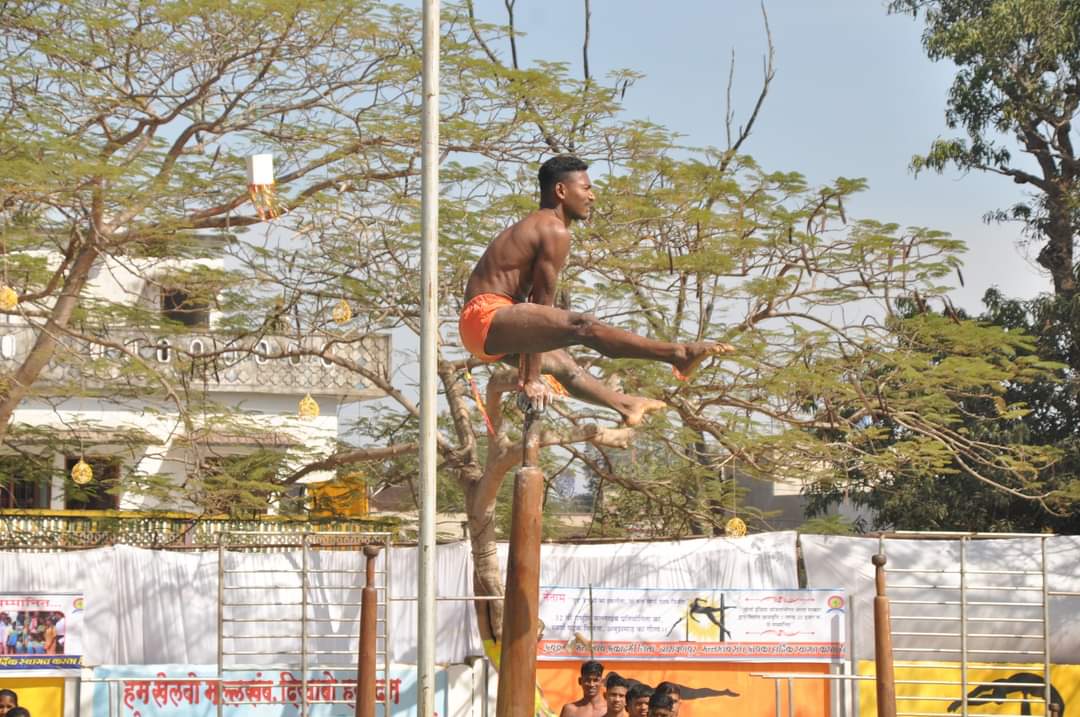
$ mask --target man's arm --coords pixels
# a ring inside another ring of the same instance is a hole
[[[570,241],[570,233],[562,224],[548,223],[538,228],[538,246],[532,269],[532,288],[529,298],[529,302],[549,306],[553,305],[559,276],[568,256]],[[547,395],[547,389],[540,383],[540,372],[543,354],[525,354],[523,363],[522,380],[527,396],[536,404],[536,400],[541,394],[533,396],[534,392],[542,392],[543,397]]]

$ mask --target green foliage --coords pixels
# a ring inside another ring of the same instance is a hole
[[[926,169],[939,172],[952,165],[962,170],[977,169],[1001,174],[1032,190],[1027,198],[1010,208],[991,212],[987,218],[1020,221],[1031,238],[1045,244],[1037,260],[1053,274],[1056,293],[1071,295],[1075,290],[1073,240],[1080,225],[1080,188],[1077,184],[1077,159],[1072,140],[1072,120],[1080,106],[1080,6],[1070,0],[893,0],[888,7],[894,12],[907,12],[926,21],[922,42],[931,60],[950,60],[958,69],[950,91],[945,118],[949,129],[961,129],[966,136],[935,140],[927,154],[913,158],[912,166],[916,172]],[[1033,166],[1014,154],[1015,145],[1036,161]]]
[[[1005,351],[1019,370],[1002,380],[995,369],[978,360],[970,377],[978,380],[965,386],[961,374],[946,382],[964,395],[951,421],[957,435],[980,443],[1010,459],[973,474],[968,464],[945,451],[932,465],[911,466],[906,470],[874,470],[874,463],[864,462],[814,485],[810,491],[810,514],[822,514],[844,498],[873,512],[868,528],[885,529],[1076,533],[1080,528],[1075,507],[1080,484],[1080,466],[1076,447],[1077,405],[1074,372],[1065,361],[1074,350],[1072,301],[1047,295],[1027,302],[1006,299],[993,289],[985,295],[986,312],[976,322],[963,322],[964,327],[994,338],[990,344],[973,344],[976,354],[988,357]],[[909,451],[907,433],[895,422],[867,425],[865,441],[899,454]],[[950,337],[925,373],[935,375],[941,365],[957,363],[957,346]],[[1042,445],[1043,460],[1024,463],[1031,445]],[[915,315],[920,323],[950,321],[941,316]],[[996,391],[978,392],[978,382],[986,380]]]
[[[0,394],[0,438],[15,445],[7,424],[16,405],[38,401],[61,413],[59,395],[87,395],[150,420],[177,414],[177,443],[138,447],[141,456],[183,462],[196,471],[187,487],[132,473],[123,480],[163,500],[182,495],[207,511],[253,511],[289,491],[305,465],[329,460],[329,472],[362,461],[373,485],[410,483],[418,470],[414,449],[387,456],[376,451],[417,441],[416,377],[411,369],[420,317],[420,22],[414,9],[360,0],[332,4],[314,0],[156,0],[134,4],[97,0],[16,1],[0,17],[0,64],[8,81],[0,99],[0,193],[10,280],[20,294],[19,319],[58,327]],[[685,148],[667,129],[622,116],[619,100],[636,75],[623,70],[602,81],[573,78],[564,62],[517,69],[500,60],[510,30],[476,21],[466,7],[445,7],[442,46],[439,381],[447,410],[438,425],[440,507],[466,507],[487,455],[484,424],[462,376],[466,360],[455,331],[465,278],[491,238],[535,205],[535,171],[541,158],[570,149],[592,163],[599,201],[590,223],[579,226],[561,292],[571,307],[630,330],[669,340],[725,339],[737,347],[734,357],[709,363],[688,383],[677,382],[667,366],[603,358],[574,348],[584,365],[630,392],[664,399],[672,410],[636,431],[628,447],[590,442],[587,426],[616,421],[614,413],[568,401],[549,420],[553,443],[545,468],[580,475],[597,487],[595,534],[714,534],[735,510],[762,524],[721,470],[734,465],[753,478],[816,478],[835,469],[873,476],[982,476],[1018,491],[1037,490],[1062,449],[1037,437],[1010,433],[1031,409],[1006,387],[1046,382],[1056,369],[1032,357],[1028,340],[997,328],[897,308],[939,301],[959,264],[960,242],[934,230],[848,216],[844,204],[867,186],[857,177],[813,187],[798,172],[766,170],[739,148]],[[297,346],[266,361],[335,361],[387,397],[361,414],[346,444],[275,447],[272,434],[234,463],[212,465],[213,437],[257,434],[247,410],[206,386],[267,336]],[[161,318],[161,290],[173,290],[210,309],[217,343],[201,355],[179,355],[177,373],[163,371],[151,352],[124,344],[125,332],[156,325],[179,337],[206,329]],[[250,206],[243,159],[255,151],[274,153],[282,215],[267,223]],[[394,333],[393,370],[348,358],[370,335]],[[51,363],[69,369],[61,382],[39,382],[35,366]],[[330,312],[344,298],[355,317],[342,327]],[[92,290],[112,280],[122,295],[105,300]],[[495,367],[474,369],[482,388]],[[505,525],[505,491],[494,520]]]

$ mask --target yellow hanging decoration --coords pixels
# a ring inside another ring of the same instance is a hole
[[[334,308],[332,312],[332,317],[335,322],[340,325],[349,322],[353,316],[353,315],[350,305],[343,297]]]
[[[725,527],[725,534],[729,537],[741,537],[746,535],[747,531],[747,527],[744,521],[737,517],[733,517],[726,522]]]
[[[93,478],[93,468],[81,458],[71,469],[71,476],[73,481],[79,485],[84,485],[90,482]]]
[[[299,402],[298,413],[301,419],[312,419],[317,418],[320,414],[320,409],[316,400],[309,393]]]
[[[18,295],[15,290],[5,284],[0,284],[0,310],[9,311],[15,309],[18,304]]]

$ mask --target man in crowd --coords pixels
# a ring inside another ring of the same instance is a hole
[[[608,711],[607,704],[601,690],[601,679],[603,672],[603,665],[596,661],[590,660],[582,664],[578,681],[582,691],[582,697],[577,701],[564,705],[560,713],[560,717],[603,717]]]
[[[630,687],[627,693],[626,707],[629,717],[648,717],[649,709],[649,702],[654,692],[652,688],[642,683],[638,683]]]
[[[607,706],[607,710],[604,717],[623,717],[626,707],[628,685],[627,681],[615,672],[608,673],[605,684],[604,698]]]
[[[648,702],[648,717],[674,717],[674,702],[669,694],[658,690],[653,693]]]
[[[665,681],[658,684],[655,690],[655,694],[660,694],[667,695],[673,703],[671,717],[678,717],[681,698],[679,686],[671,682]]]

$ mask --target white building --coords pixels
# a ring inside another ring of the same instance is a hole
[[[107,258],[97,264],[80,303],[92,313],[94,302],[137,305],[184,325],[117,326],[87,330],[107,343],[90,347],[75,337],[64,337],[53,361],[43,370],[32,392],[14,414],[3,459],[8,482],[0,488],[0,508],[208,510],[184,483],[193,473],[267,449],[284,453],[283,471],[329,455],[338,439],[338,416],[341,403],[380,397],[381,392],[358,381],[357,374],[310,352],[320,353],[332,337],[334,355],[388,375],[389,336],[349,336],[347,324],[333,337],[266,333],[238,340],[217,330],[221,318],[205,303],[191,302],[184,292],[167,286],[169,271],[198,264],[220,268],[222,259],[177,262]],[[0,375],[9,375],[24,361],[35,341],[35,328],[17,316],[0,323]],[[51,461],[52,475],[10,475],[24,469],[14,457],[19,452],[32,453]],[[71,469],[81,458],[93,467],[96,490],[85,491],[72,484]],[[318,417],[300,418],[297,407],[307,394],[318,403]],[[102,490],[120,477],[135,475],[131,487],[115,494]],[[333,477],[328,471],[305,474],[301,482],[320,482]],[[148,380],[156,384],[153,393],[139,390]],[[192,400],[192,409],[181,413],[176,406]]]

